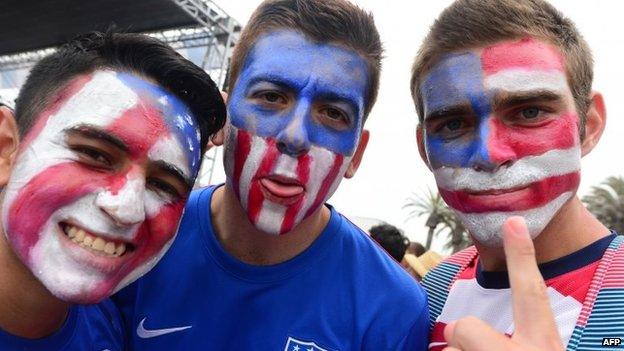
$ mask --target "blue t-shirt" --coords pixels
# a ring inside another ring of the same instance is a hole
[[[363,232],[332,208],[329,222],[315,242],[301,254],[283,263],[269,266],[248,265],[235,259],[222,248],[215,235],[211,221],[210,206],[211,196],[215,187],[194,190],[189,199],[177,238],[168,252],[153,270],[113,298],[123,314],[130,350],[275,350],[279,351],[330,350],[426,350],[428,342],[428,311],[423,290],[410,276]]]
[[[38,339],[28,339],[12,335],[0,330],[0,350],[41,351],[72,351],[76,350],[85,351],[123,351],[123,330],[121,324],[121,318],[118,311],[109,299],[95,305],[75,305],[71,307],[67,318],[62,328],[50,336]]]

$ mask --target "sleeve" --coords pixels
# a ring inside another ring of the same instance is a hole
[[[387,300],[382,308],[375,324],[370,326],[366,336],[362,345],[362,350],[373,351],[385,350],[400,351],[424,351],[428,350],[429,337],[429,314],[426,296],[420,286],[417,286],[412,289],[408,289],[409,294],[404,293],[394,297],[391,303]]]

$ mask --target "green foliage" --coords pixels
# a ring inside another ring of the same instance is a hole
[[[592,186],[590,193],[582,198],[589,211],[606,226],[620,234],[624,234],[624,179],[620,176],[610,176],[598,186]]]
[[[451,249],[453,253],[458,251],[471,245],[471,240],[467,231],[459,219],[452,210],[450,210],[438,192],[434,192],[428,188],[427,191],[421,194],[414,193],[407,200],[406,204],[402,208],[409,208],[408,219],[416,217],[427,216],[426,226],[429,230],[425,248],[429,251],[431,243],[433,237],[442,234],[449,236],[444,248]]]

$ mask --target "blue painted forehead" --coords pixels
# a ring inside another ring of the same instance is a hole
[[[179,142],[191,154],[187,154],[192,177],[196,176],[199,170],[201,154],[201,137],[198,125],[192,113],[186,104],[180,100],[174,95],[161,87],[129,73],[117,72],[117,76],[124,84],[141,94],[141,97],[150,99],[154,105],[160,109],[163,119],[167,124],[170,130]]]

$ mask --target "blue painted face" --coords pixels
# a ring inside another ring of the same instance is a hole
[[[248,55],[228,102],[228,112],[233,126],[264,138],[272,138],[282,145],[281,151],[293,155],[298,155],[309,150],[312,144],[345,156],[353,156],[362,129],[368,78],[367,62],[355,52],[336,45],[314,43],[296,31],[280,30],[263,35],[256,43]]]
[[[465,167],[478,163],[489,164],[489,158],[487,146],[488,134],[488,125],[486,121],[490,114],[490,95],[485,90],[483,84],[483,75],[481,67],[481,59],[477,54],[469,52],[450,56],[442,60],[430,73],[423,82],[422,89],[424,100],[425,114],[429,115],[434,111],[447,111],[449,107],[455,108],[461,106],[463,110],[470,111],[475,124],[473,133],[467,137],[453,138],[459,130],[466,129],[466,121],[460,118],[449,120],[443,125],[438,126],[442,130],[426,132],[426,146],[431,164],[434,169],[443,166]],[[425,121],[426,126],[430,121]]]

